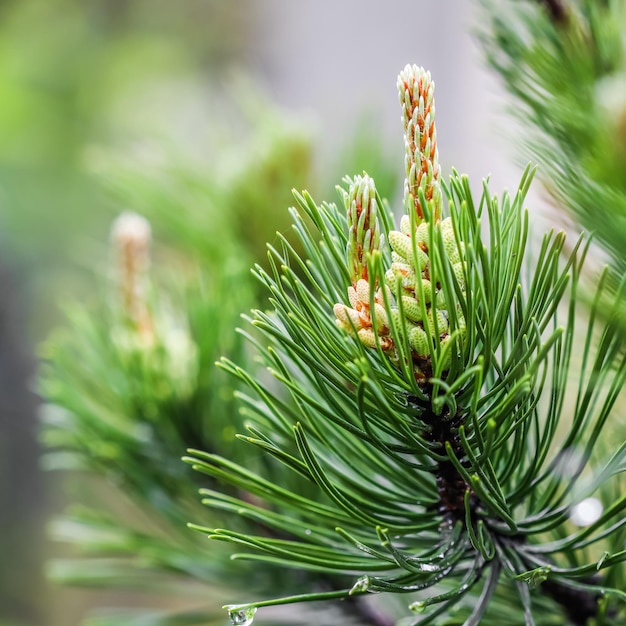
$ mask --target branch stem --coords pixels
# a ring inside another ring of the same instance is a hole
[[[438,510],[445,518],[454,522],[465,519],[465,506],[464,499],[466,491],[470,487],[459,473],[450,459],[439,462],[436,469],[436,478],[439,497]],[[460,442],[458,434],[458,428],[462,422],[460,416],[440,415],[435,414],[430,407],[425,408],[422,404],[418,404],[415,398],[409,397],[408,402],[421,409],[420,419],[429,427],[425,436],[431,442],[441,447],[441,454],[445,454],[446,443],[450,444],[455,455],[463,466],[467,465],[468,460]],[[476,502],[475,498],[472,493],[471,500],[472,507]]]
[[[466,519],[464,497],[467,489],[471,489],[450,460],[438,462],[436,473],[436,478],[439,496],[438,511],[446,519],[455,522],[461,520],[464,524]],[[590,591],[573,590],[549,578],[540,587],[541,591],[561,606],[573,626],[586,626],[588,620],[597,616],[598,604],[598,595]],[[445,444],[449,442],[455,455],[463,466],[469,463],[458,436],[458,429],[462,422],[462,416],[436,415],[430,408],[426,408],[414,398],[408,397],[409,403],[421,409],[420,419],[429,427],[426,436],[432,443],[438,444],[445,450]],[[473,520],[475,516],[475,508],[478,504],[476,496],[471,492],[470,501],[470,516]],[[508,541],[516,541],[523,543],[527,540],[523,537],[508,537]],[[554,4],[561,4],[557,0]]]

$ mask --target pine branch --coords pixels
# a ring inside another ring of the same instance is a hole
[[[270,292],[272,311],[253,311],[250,338],[273,380],[225,357],[221,367],[250,391],[240,395],[249,434],[237,436],[237,451],[216,435],[232,430],[232,416],[222,402],[201,430],[196,418],[214,384],[208,375],[201,386],[195,376],[220,337],[213,322],[223,318],[223,300],[218,297],[214,318],[200,316],[193,343],[184,342],[187,367],[181,371],[163,331],[171,321],[145,300],[142,247],[119,248],[140,255],[132,264],[125,255],[120,269],[139,273],[122,282],[123,323],[82,319],[80,343],[56,358],[57,378],[66,377],[72,384],[49,389],[70,414],[54,433],[62,444],[83,450],[81,460],[101,471],[110,467],[110,448],[96,444],[113,441],[124,487],[174,522],[187,515],[202,519],[204,512],[179,497],[184,466],[164,463],[182,439],[206,441],[205,451],[191,450],[187,462],[211,479],[201,492],[203,505],[213,510],[205,525],[190,525],[211,539],[236,545],[232,560],[203,555],[193,539],[185,539],[189,555],[146,533],[110,532],[111,523],[92,528],[92,540],[137,556],[156,552],[161,567],[212,580],[229,572],[248,587],[262,562],[286,596],[227,606],[233,623],[249,624],[258,608],[317,600],[342,600],[341,610],[369,626],[391,626],[394,616],[378,613],[375,593],[409,594],[408,609],[424,615],[424,622],[465,619],[465,626],[488,625],[493,606],[506,616],[522,605],[527,625],[539,609],[559,616],[558,604],[574,619],[586,619],[600,595],[614,603],[606,614],[617,623],[626,600],[618,568],[626,560],[621,523],[626,506],[618,476],[626,459],[626,447],[599,449],[599,442],[626,379],[626,357],[616,325],[599,321],[617,317],[617,305],[604,311],[606,276],[599,277],[585,337],[575,333],[580,276],[588,245],[580,240],[564,258],[564,234],[548,233],[527,262],[528,218],[523,205],[534,172],[527,168],[517,193],[493,196],[485,182],[480,200],[475,202],[468,179],[455,173],[445,182],[441,179],[434,121],[434,84],[428,71],[408,65],[397,80],[405,135],[405,212],[396,231],[391,211],[367,174],[346,179],[342,209],[296,192],[292,214],[299,245],[278,234],[266,267],[256,266],[255,274]],[[601,516],[587,528],[571,530],[570,511],[576,501],[604,489]],[[599,561],[587,563],[587,550],[600,545],[610,548]],[[93,371],[111,374],[112,384],[93,379]],[[563,472],[561,460],[575,458]],[[563,408],[571,397],[571,417]],[[279,584],[282,568],[291,568]],[[580,360],[571,356],[582,345]],[[529,594],[541,582],[542,592]]]
[[[459,473],[452,461],[445,460],[437,463],[436,469],[433,470],[436,476],[438,495],[438,502],[435,508],[444,518],[448,526],[453,526],[456,521],[465,521],[465,499],[466,491],[472,489]],[[426,440],[435,445],[441,454],[445,454],[446,444],[450,444],[454,455],[459,459],[461,464],[467,467],[467,456],[459,440],[458,429],[463,421],[459,414],[452,416],[447,414],[437,415],[433,412],[429,402],[422,404],[415,396],[409,396],[407,400],[412,407],[419,410],[420,418],[427,426]],[[474,514],[473,509],[476,503],[475,497],[471,493],[470,498],[473,518]]]
[[[512,141],[521,156],[539,164],[541,180],[558,205],[594,236],[599,245],[609,254],[617,276],[621,278],[626,268],[624,261],[626,201],[626,154],[624,150],[624,110],[623,77],[626,66],[621,3],[590,0],[579,1],[575,14],[572,8],[568,28],[556,28],[540,10],[529,10],[526,2],[506,2],[497,6],[485,0],[487,29],[482,38],[488,60],[514,98],[512,112],[521,122],[525,132]],[[501,19],[504,11],[508,19]]]
[[[193,450],[187,460],[196,469],[267,501],[266,507],[212,493],[204,502],[289,534],[272,536],[196,526],[211,537],[244,546],[238,557],[297,567],[333,578],[362,574],[351,586],[229,607],[242,613],[273,604],[354,597],[369,593],[422,593],[408,608],[416,612],[430,611],[428,622],[465,601],[473,606],[466,624],[479,624],[501,582],[501,572],[513,582],[528,623],[532,623],[533,605],[545,603],[553,613],[569,587],[579,590],[585,607],[600,593],[621,602],[626,595],[615,586],[585,576],[626,561],[626,553],[617,546],[599,562],[578,566],[582,548],[603,539],[626,506],[626,497],[606,509],[591,530],[569,531],[570,497],[581,497],[581,477],[626,378],[626,359],[616,327],[598,323],[606,281],[599,280],[577,383],[568,391],[574,336],[579,276],[587,247],[580,240],[562,262],[564,235],[545,235],[533,270],[523,267],[529,226],[523,204],[533,173],[527,169],[515,196],[492,197],[486,185],[479,203],[474,202],[467,179],[454,173],[446,185],[440,181],[434,121],[434,89],[429,73],[407,65],[398,82],[405,132],[406,159],[405,214],[394,231],[389,209],[379,197],[372,179],[365,175],[346,180],[343,211],[330,204],[317,205],[307,193],[295,194],[294,225],[308,256],[303,260],[283,237],[270,251],[270,272],[257,267],[256,274],[272,293],[273,313],[255,311],[251,319],[264,340],[257,343],[264,361],[289,399],[226,359],[222,367],[250,386],[253,395],[244,398],[253,436],[243,438],[304,480],[307,490],[291,489],[219,457]],[[626,456],[624,445],[602,467],[589,493],[614,476]],[[565,478],[558,469],[559,460],[576,449],[581,457]],[[561,428],[565,398],[576,397],[571,423]],[[551,579],[540,600],[527,587]],[[570,298],[564,325],[558,312]],[[592,338],[603,337],[595,353]]]
[[[470,513],[466,516],[465,492],[471,489],[452,461],[443,461],[438,463],[436,471],[437,486],[439,495],[437,510],[444,518],[444,524],[451,528],[457,521],[465,524],[468,516],[473,526],[477,518],[476,507],[479,501],[472,492],[469,499]],[[574,626],[586,626],[589,619],[597,617],[598,611],[598,602],[601,597],[600,592],[574,590],[548,577],[537,589],[553,599],[562,609]],[[421,419],[429,428],[427,439],[444,451],[446,443],[451,444],[453,452],[463,466],[468,467],[469,463],[458,436],[458,429],[463,421],[460,416],[436,415],[427,409],[420,412]],[[519,546],[526,543],[526,538],[520,535],[507,536],[494,533],[495,539],[499,541],[503,540]],[[601,580],[598,577],[584,581],[588,584],[601,584]],[[417,409],[420,403],[417,398],[409,398],[409,402]]]

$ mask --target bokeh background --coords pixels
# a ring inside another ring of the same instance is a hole
[[[308,186],[318,198],[335,199],[334,187],[344,175],[369,171],[392,200],[399,191],[403,167],[403,146],[394,78],[407,62],[427,66],[436,80],[439,154],[445,173],[453,165],[478,184],[489,173],[496,189],[514,188],[520,169],[514,165],[504,98],[485,66],[474,37],[481,24],[479,6],[467,0],[382,2],[347,0],[332,3],[282,0],[185,0],[1,0],[0,15],[0,626],[74,626],[94,604],[133,603],[133,598],[59,587],[45,580],[46,562],[64,549],[46,537],[47,523],[81,492],[65,474],[43,471],[38,437],[37,350],[52,329],[64,323],[61,311],[67,299],[89,300],[95,275],[106,272],[109,223],[120,210],[143,210],[115,192],[123,177],[168,155],[185,167],[214,181],[244,154],[253,156],[241,166],[250,168],[249,184],[240,189],[243,222],[242,237],[250,237],[251,260],[263,259],[263,242],[288,224],[289,189]],[[284,138],[284,154],[291,167],[278,169],[273,185],[259,188],[253,170],[254,160],[277,135]],[[274,209],[257,223],[245,211],[247,194],[266,194]],[[197,236],[209,241],[220,233],[208,223]]]

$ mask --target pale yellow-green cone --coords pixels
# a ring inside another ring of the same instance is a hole
[[[435,121],[434,84],[429,73],[420,67],[407,65],[398,77],[398,87],[405,141],[405,208],[409,213],[401,218],[399,231],[391,231],[388,236],[393,262],[386,275],[388,281],[400,282],[402,305],[410,344],[414,352],[416,376],[420,375],[420,368],[430,369],[428,363],[434,344],[447,345],[450,335],[448,307],[457,307],[456,302],[447,302],[442,285],[431,282],[431,229],[439,230],[443,246],[443,251],[462,290],[465,286],[464,275],[463,246],[457,242],[451,217],[441,220],[443,200],[440,180]],[[465,325],[461,313],[457,311],[459,335],[464,335]],[[421,204],[425,198],[428,211]],[[454,288],[449,288],[446,293],[454,293]],[[445,358],[450,363],[449,349]]]
[[[426,333],[422,327],[416,324],[410,331],[408,336],[410,345],[419,357],[425,358],[429,355],[428,338]]]
[[[422,310],[418,300],[410,296],[401,296],[404,314],[407,319],[413,322],[417,322],[422,320]]]
[[[117,266],[117,281],[121,303],[121,307],[127,319],[131,321],[137,332],[149,344],[153,338],[153,322],[147,303],[147,293],[149,280],[151,233],[150,223],[143,217],[133,212],[125,212],[118,216],[113,223],[111,230],[111,242],[115,251]]]
[[[447,346],[446,350],[436,350],[444,360],[444,372],[451,364],[451,350],[462,344],[465,333],[465,321],[457,307],[459,343],[449,345],[450,330],[448,310],[450,306],[458,307],[456,302],[446,302],[446,292],[438,281],[436,285],[431,281],[430,236],[430,228],[441,232],[435,235],[444,243],[439,253],[446,256],[451,267],[452,272],[461,289],[465,287],[465,263],[461,258],[464,248],[457,242],[450,217],[433,225],[423,221],[412,231],[410,216],[404,216],[401,221],[401,231],[391,231],[388,238],[392,253],[393,261],[390,268],[386,273],[386,279],[389,284],[400,285],[403,317],[399,322],[406,327],[408,340],[413,352],[415,373],[418,380],[424,379],[424,372],[431,371],[430,360],[432,352],[438,342],[442,349]],[[454,287],[450,286],[447,293],[455,293]]]
[[[427,321],[430,332],[432,336],[437,336],[442,337],[448,334],[448,324],[447,311],[438,309],[432,306],[428,311],[427,316]],[[436,321],[436,328],[435,325],[435,319]]]
[[[347,257],[352,283],[348,288],[348,304],[338,303],[334,307],[337,325],[351,334],[355,333],[364,345],[371,348],[376,347],[376,335],[382,350],[388,350],[394,345],[389,335],[389,324],[387,312],[385,309],[382,291],[378,289],[374,295],[374,312],[371,311],[370,298],[371,285],[367,263],[368,256],[380,248],[381,240],[380,229],[377,216],[376,188],[373,179],[366,175],[357,176],[351,181],[348,191],[343,191],[343,198],[348,216],[349,226]]]
[[[348,191],[343,191],[343,200],[348,214],[349,230],[347,249],[347,256],[353,285],[360,279],[368,280],[367,263],[367,256],[380,247],[380,229],[377,216],[376,188],[373,179],[366,175],[355,177],[351,183]]]
[[[388,236],[390,245],[394,252],[404,259],[405,262],[417,267],[412,247],[412,239],[410,235],[406,235],[398,231],[390,231]],[[418,242],[415,250],[417,263],[422,270],[426,268],[430,262],[427,254]]]
[[[425,219],[424,209],[421,205],[418,190],[422,190],[436,222],[440,219],[442,203],[442,194],[439,181],[440,171],[438,157],[435,121],[434,85],[430,73],[415,65],[407,65],[398,77],[397,83],[400,103],[402,108],[402,117],[405,139],[405,168],[406,172],[405,191],[405,206],[415,210],[418,225]]]
[[[463,244],[457,242],[451,217],[441,220],[442,198],[435,126],[434,84],[429,73],[418,67],[407,65],[398,78],[398,84],[405,137],[406,156],[405,207],[408,213],[401,218],[399,230],[390,230],[387,237],[392,259],[385,272],[387,308],[380,285],[371,285],[366,259],[383,244],[377,219],[374,181],[367,176],[356,177],[344,195],[349,227],[347,257],[352,284],[348,288],[348,304],[337,304],[334,308],[338,326],[356,336],[368,348],[382,347],[393,360],[397,355],[391,333],[391,326],[406,333],[412,354],[416,381],[424,382],[433,368],[429,361],[433,352],[444,356],[444,372],[451,362],[450,348],[461,345],[465,334],[465,322],[456,302],[447,302],[445,293],[455,294],[454,286],[443,289],[438,275],[436,285],[431,279],[431,234],[444,243],[438,254],[444,254],[461,289],[465,288],[465,268]],[[459,341],[451,345],[449,307],[455,307]],[[425,199],[427,206],[421,204]]]
[[[164,382],[156,385],[153,390],[155,397],[164,398],[175,395],[179,398],[189,397],[196,387],[199,363],[198,349],[191,335],[184,316],[177,316],[169,309],[156,307],[149,297],[151,229],[149,222],[138,214],[127,212],[117,217],[112,225],[110,238],[117,266],[116,279],[119,310],[122,318],[109,326],[110,338],[121,359],[130,359],[144,370],[149,371],[152,378]]]

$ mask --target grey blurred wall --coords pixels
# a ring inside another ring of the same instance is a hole
[[[474,35],[480,27],[479,3],[466,0],[402,0],[390,2],[349,0],[330,2],[307,0],[265,0],[254,4],[258,56],[253,62],[255,72],[268,80],[275,100],[289,108],[310,111],[316,121],[325,156],[329,156],[354,125],[362,109],[368,109],[389,143],[398,168],[403,169],[403,143],[395,81],[398,73],[407,63],[415,63],[429,69],[436,83],[437,129],[440,160],[446,175],[452,165],[459,171],[469,174],[475,188],[479,189],[482,177],[492,173],[496,189],[515,186],[521,171],[507,158],[513,153],[502,139],[502,126],[511,122],[502,115],[504,99],[495,78],[486,70]],[[336,172],[337,180],[345,173]]]

